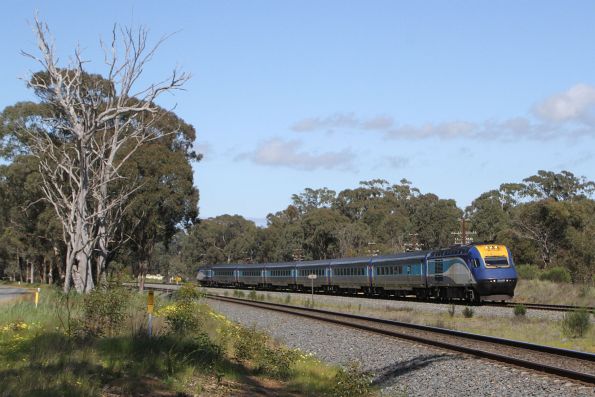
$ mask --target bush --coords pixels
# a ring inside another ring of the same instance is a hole
[[[371,376],[366,373],[361,371],[360,366],[356,363],[351,363],[345,368],[340,368],[334,379],[334,385],[329,395],[332,397],[356,397],[369,395],[372,391]]]
[[[469,318],[473,317],[474,313],[474,312],[473,308],[467,306],[463,309],[462,313],[465,318]]]
[[[234,354],[237,359],[246,360],[251,360],[255,358],[258,352],[265,344],[267,340],[267,337],[264,333],[257,331],[255,327],[247,328],[240,326],[237,332],[237,337],[234,342]]]
[[[563,334],[567,336],[572,338],[581,337],[588,331],[591,325],[590,322],[590,313],[586,309],[582,309],[577,311],[572,311],[565,313],[561,325]]]
[[[250,361],[256,371],[266,374],[268,376],[280,379],[286,379],[291,375],[293,363],[298,359],[299,352],[283,347],[274,347],[269,337],[264,333],[253,328],[238,327],[236,337],[234,344],[234,354],[237,359]]]
[[[83,298],[83,316],[81,322],[82,330],[86,336],[102,336],[106,335],[111,336],[118,332],[128,316],[127,311],[130,301],[131,293],[125,288],[118,286],[110,286],[106,287],[98,287]]]
[[[570,272],[566,269],[561,267],[554,267],[544,272],[539,276],[540,280],[545,280],[554,282],[558,282],[571,283],[571,276]]]
[[[255,290],[251,290],[248,295],[248,299],[253,300],[257,300],[257,294]]]
[[[530,265],[526,264],[524,265],[518,265],[516,268],[517,273],[519,278],[522,279],[530,280],[539,278],[541,271],[536,265]]]
[[[517,304],[516,306],[515,304],[513,311],[515,316],[519,317],[521,316],[525,316],[526,314],[526,307],[522,304]]]
[[[185,284],[176,293],[174,303],[163,308],[159,312],[164,318],[169,327],[171,332],[175,334],[183,334],[189,332],[193,332],[197,331],[201,323],[199,314],[200,310],[198,304],[198,300],[202,295],[194,285],[190,284]]]

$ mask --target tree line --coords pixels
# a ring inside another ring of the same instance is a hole
[[[306,188],[303,192],[292,196],[291,203],[286,209],[267,215],[267,227],[258,227],[252,222],[238,215],[224,215],[203,220],[175,238],[174,252],[161,251],[155,264],[176,263],[176,271],[192,276],[197,266],[218,263],[251,263],[325,259],[343,257],[387,254],[419,249],[429,249],[449,246],[461,239],[461,223],[465,220],[468,229],[475,241],[503,243],[511,248],[517,264],[534,264],[545,270],[556,266],[566,268],[575,282],[592,282],[595,266],[595,202],[592,197],[595,184],[568,171],[559,172],[540,171],[518,183],[504,183],[499,188],[482,194],[463,210],[458,208],[454,200],[441,199],[435,194],[421,192],[404,178],[396,185],[380,179],[360,182],[359,187],[338,192],[325,188],[317,189]]]

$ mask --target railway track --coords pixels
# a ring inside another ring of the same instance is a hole
[[[359,329],[378,334],[386,335],[425,344],[452,351],[463,353],[504,363],[585,383],[595,387],[595,354],[581,352],[492,337],[433,327],[343,313],[264,302],[208,294],[206,298],[225,302],[243,305],[290,314]]]
[[[522,305],[526,308],[532,310],[557,311],[561,312],[578,311],[584,310],[590,312],[595,312],[595,308],[593,307],[582,306],[562,305],[543,304],[535,303],[511,302],[495,302],[488,301],[482,303],[487,306],[502,307],[510,307],[512,308],[518,305]]]
[[[560,305],[533,303],[515,302],[506,302],[484,301],[480,305],[495,307],[513,308],[518,305],[523,305],[528,310],[536,310],[549,311],[564,312],[584,310],[590,312],[595,313],[595,307],[583,306]],[[339,295],[342,296],[359,297],[377,299],[384,299],[394,301],[416,302],[442,304],[468,305],[468,303],[456,301],[448,302],[441,302],[433,300],[422,300],[414,298],[410,298],[406,297],[402,298],[387,298],[378,296],[374,297],[363,295]],[[174,289],[178,286],[174,284],[146,284],[146,288],[163,287],[163,289]],[[310,291],[302,291],[302,293],[310,295]],[[208,290],[211,287],[202,287]],[[315,294],[326,296],[327,294]],[[294,291],[293,291],[290,293],[299,293]],[[223,287],[214,287],[217,288],[225,288]],[[280,293],[284,291],[276,291]]]
[[[564,349],[452,330],[351,314],[288,305],[207,294],[207,298],[224,302],[238,304],[295,315],[399,338],[492,360],[585,383],[595,387],[595,354]],[[176,285],[146,284],[147,288],[170,292],[180,287]]]

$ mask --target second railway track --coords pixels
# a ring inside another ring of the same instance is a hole
[[[243,305],[295,315],[355,328],[379,334],[395,337],[492,360],[585,383],[595,387],[595,354],[563,349],[451,330],[343,313],[242,299],[209,294],[208,298],[225,302]]]

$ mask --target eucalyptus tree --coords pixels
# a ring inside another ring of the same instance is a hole
[[[110,190],[111,185],[122,178],[122,167],[143,144],[159,138],[160,130],[153,128],[161,114],[155,102],[162,94],[181,88],[190,76],[176,71],[160,82],[138,87],[142,74],[163,40],[158,41],[155,46],[148,46],[148,30],[140,28],[138,32],[125,28],[113,30],[110,43],[104,43],[106,71],[104,77],[87,73],[86,68],[88,61],[84,59],[80,49],[75,50],[72,62],[64,68],[60,66],[48,27],[36,18],[34,26],[38,44],[39,55],[23,53],[38,63],[42,70],[32,75],[27,84],[42,102],[20,104],[20,109],[37,108],[33,116],[25,113],[7,123],[14,127],[12,135],[17,136],[22,150],[38,158],[43,194],[54,210],[61,223],[63,238],[66,246],[64,291],[69,291],[72,281],[77,291],[88,292],[94,288],[92,262],[94,250],[98,250],[98,269],[103,270],[116,234],[119,221],[129,197],[139,186],[124,183],[119,191]],[[4,132],[3,143],[12,144],[6,137]]]

